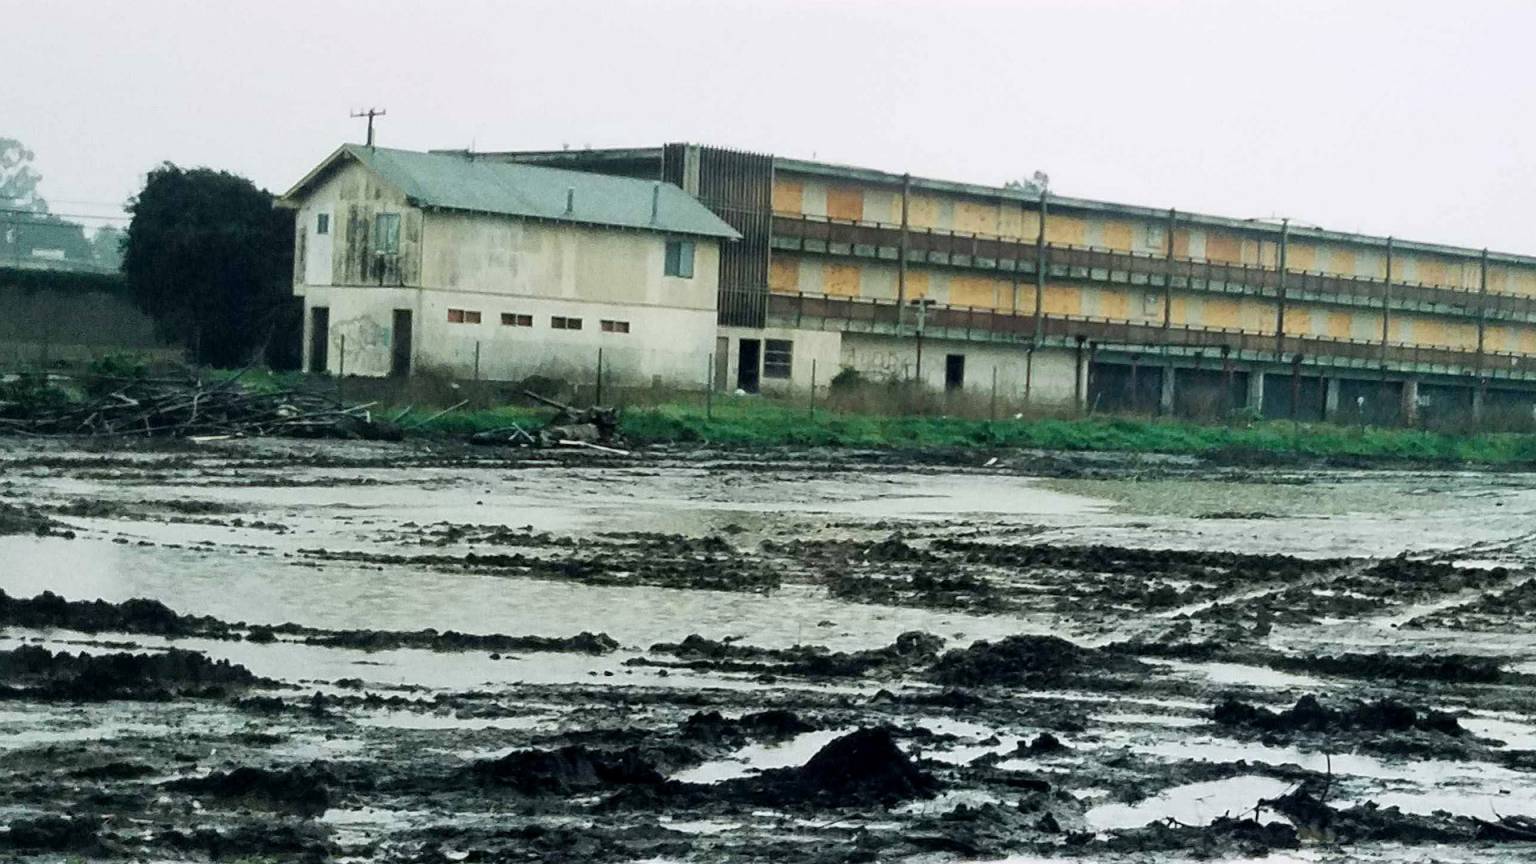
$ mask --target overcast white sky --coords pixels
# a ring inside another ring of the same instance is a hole
[[[990,184],[1046,170],[1057,193],[1241,217],[1278,215],[1335,228],[1536,254],[1536,76],[1532,60],[1536,2],[1114,0],[790,2],[544,2],[204,0],[0,0],[7,39],[0,61],[0,137],[18,137],[35,150],[45,194],[58,212],[104,212],[136,191],[146,170],[163,160],[232,170],[279,192],[342,141],[362,139],[350,108],[381,105],[380,145],[496,149],[640,145],[686,140]]]

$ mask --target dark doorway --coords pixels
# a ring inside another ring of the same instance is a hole
[[[963,388],[965,375],[965,356],[961,354],[947,354],[946,358],[945,373],[945,391],[951,391]]]
[[[311,312],[310,355],[309,371],[313,373],[326,373],[328,369],[329,319],[329,307],[312,307]]]
[[[392,346],[390,375],[396,377],[404,377],[409,375],[411,371],[412,347],[412,311],[407,309],[394,309],[393,314]]]
[[[759,339],[741,339],[739,343],[737,387],[748,393],[756,393],[759,389],[759,383],[761,356],[761,344]]]

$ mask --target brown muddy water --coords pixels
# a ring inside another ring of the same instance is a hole
[[[1501,861],[1536,857],[1536,581],[1536,476],[1514,474],[1222,468],[1184,460],[1003,453],[943,465],[878,454],[653,452],[616,460],[405,446],[261,441],[144,449],[12,441],[0,445],[0,857],[42,860],[668,861]]]

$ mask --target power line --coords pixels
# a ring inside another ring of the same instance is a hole
[[[27,210],[7,208],[0,208],[0,214],[10,214],[37,217],[41,220],[50,217],[130,222],[132,217],[125,215],[102,215],[71,213],[57,213],[51,212],[43,213]],[[51,223],[44,221],[26,221],[8,220],[9,224],[29,224],[46,225]]]

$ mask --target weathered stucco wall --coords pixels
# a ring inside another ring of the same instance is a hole
[[[692,278],[665,276],[665,236],[655,233],[538,222],[479,214],[417,210],[354,163],[325,180],[297,211],[300,259],[295,268],[295,293],[305,298],[305,364],[309,365],[315,307],[328,309],[327,369],[334,374],[377,376],[391,373],[396,309],[410,312],[412,369],[439,369],[464,378],[515,380],[537,374],[583,382],[595,380],[598,352],[601,348],[606,380],[618,383],[676,383],[701,386],[714,344],[718,243],[696,238]],[[380,256],[371,233],[377,213],[401,214],[399,252]],[[329,213],[329,235],[318,233],[318,216]],[[322,263],[329,239],[330,265]]]

